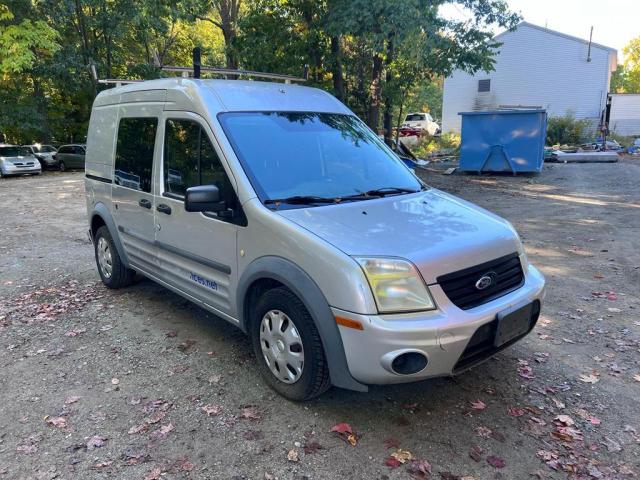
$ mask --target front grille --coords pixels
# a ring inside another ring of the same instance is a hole
[[[481,305],[511,292],[522,286],[524,282],[524,275],[521,263],[517,252],[503,257],[472,267],[438,277],[436,280],[450,300],[461,309],[466,310]],[[484,275],[492,278],[492,285],[482,290],[477,288],[476,284]]]
[[[457,374],[478,364],[518,341],[528,334],[535,326],[539,317],[540,311],[540,303],[537,299],[533,304],[531,313],[531,317],[528,331],[522,335],[513,339],[497,348],[494,343],[499,320],[496,319],[478,328],[467,345],[461,356],[454,367],[453,373]]]

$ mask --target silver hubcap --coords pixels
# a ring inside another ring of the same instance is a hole
[[[97,250],[98,262],[102,273],[105,278],[110,278],[112,274],[113,268],[113,264],[111,251],[108,243],[104,237],[100,237],[98,241]]]
[[[288,384],[294,383],[300,379],[304,366],[304,352],[301,338],[293,321],[283,312],[276,310],[271,310],[264,315],[260,327],[260,342],[265,362],[273,374],[281,381]]]

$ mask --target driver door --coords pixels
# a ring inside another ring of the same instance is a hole
[[[234,293],[237,283],[237,268],[236,247],[237,233],[245,221],[235,191],[235,182],[225,169],[220,150],[206,122],[197,115],[189,113],[165,112],[162,123],[163,145],[161,165],[157,172],[159,189],[156,193],[155,203],[156,243],[160,268],[163,280],[224,316],[236,318]],[[222,200],[226,202],[228,211],[217,213],[187,212],[184,208],[184,196],[188,187],[212,184],[219,188]]]

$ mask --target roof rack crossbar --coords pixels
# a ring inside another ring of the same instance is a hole
[[[143,81],[145,80],[131,79],[98,79],[97,82],[101,84],[115,84],[118,86],[124,84],[138,83]]]
[[[245,76],[283,80],[287,82],[305,82],[306,78],[292,76],[281,74],[260,72],[247,70],[237,69],[217,68],[213,67],[201,66],[199,71],[221,75],[238,76]],[[168,72],[189,72],[189,73],[193,72],[193,67],[169,66],[162,66],[161,69]]]

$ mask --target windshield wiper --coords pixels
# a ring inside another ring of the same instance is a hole
[[[364,193],[364,195],[369,196],[376,196],[383,197],[389,195],[394,195],[406,193],[416,193],[420,191],[414,189],[399,187],[383,187],[378,189],[370,190]]]
[[[266,205],[290,204],[293,205],[307,205],[317,203],[325,203],[325,204],[338,202],[340,200],[337,198],[332,198],[316,196],[307,196],[300,195],[278,199],[268,199],[263,202]]]

